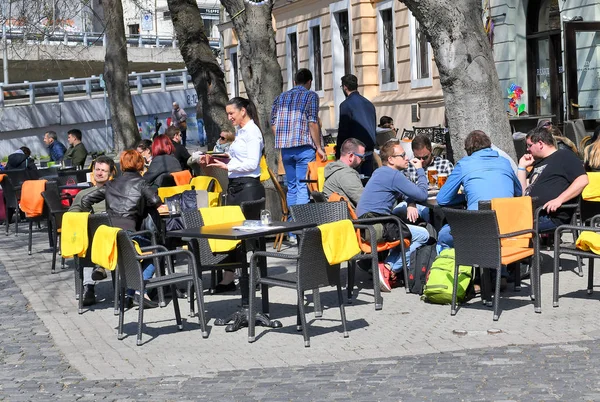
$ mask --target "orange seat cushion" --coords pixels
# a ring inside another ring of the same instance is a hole
[[[534,253],[533,248],[511,247],[501,247],[501,262],[503,265],[507,265],[533,255]]]
[[[400,242],[398,239],[397,241],[380,243],[377,244],[377,252],[389,250],[399,246]],[[365,242],[361,239],[359,242],[359,246],[361,250],[365,253],[371,253],[371,247],[369,243]],[[404,239],[405,248],[410,246],[410,242],[408,239]]]

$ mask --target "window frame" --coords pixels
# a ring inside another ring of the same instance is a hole
[[[378,29],[377,33],[378,37],[378,70],[380,90],[383,91],[393,91],[398,89],[398,69],[397,46],[396,36],[395,13],[395,5],[393,0],[388,0],[377,4],[377,21]],[[381,13],[388,10],[391,10],[392,16],[392,26],[393,32],[392,36],[393,56],[394,80],[385,84],[383,81],[383,75],[382,71],[384,67],[385,59],[385,53],[388,50],[384,48],[384,32],[383,19]]]
[[[413,14],[409,10],[410,16],[409,15],[410,35],[410,55],[411,77],[411,88],[416,89],[414,88],[433,87],[432,59],[432,52],[430,44],[427,45],[429,77],[425,78],[418,78],[417,59],[417,49],[416,20]]]
[[[310,69],[313,75],[313,81],[311,89],[317,93],[321,98],[324,97],[324,84],[323,61],[323,39],[322,35],[323,31],[322,28],[321,19],[317,18],[309,21],[308,24],[308,33],[309,59],[309,63]],[[319,63],[321,67],[320,70],[320,75],[321,89],[316,91],[315,87],[316,73],[314,55],[314,47],[315,47],[313,35],[313,28],[317,27],[319,28],[320,41],[319,45],[320,49],[320,58]]]
[[[231,94],[230,98],[234,97],[239,96],[240,91],[239,84],[239,67],[238,46],[230,48],[228,52],[229,56],[230,70],[229,68],[230,86],[230,94]],[[237,68],[238,72],[238,77],[236,77],[233,61],[233,55],[235,55]],[[235,92],[237,87],[237,93]]]
[[[294,79],[292,65],[292,52],[290,38],[291,33],[296,35],[296,54],[299,58],[298,39],[297,26],[291,26],[286,28],[286,64],[287,86],[288,90],[294,88]],[[299,69],[299,59],[298,62],[297,69]]]

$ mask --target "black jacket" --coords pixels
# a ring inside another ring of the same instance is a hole
[[[151,210],[159,206],[162,202],[155,189],[151,187],[142,177],[138,172],[124,172],[122,175],[91,192],[82,198],[81,203],[83,210],[91,210],[92,205],[105,199],[107,212],[111,218],[112,225],[123,229],[135,231],[139,229],[143,220]]]
[[[152,159],[151,163],[143,177],[149,184],[155,187],[161,187],[163,177],[173,172],[178,172],[182,170],[179,161],[172,155],[158,155]]]
[[[36,170],[37,168],[33,159],[29,157],[27,157],[24,153],[20,152],[16,152],[8,156],[8,160],[5,169],[8,170],[23,169],[27,169]]]
[[[179,143],[175,142],[173,142],[173,144],[175,148],[174,157],[179,161],[181,168],[181,170],[185,170],[189,169],[187,162],[191,155],[189,153],[186,147]]]

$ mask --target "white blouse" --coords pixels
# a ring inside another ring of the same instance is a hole
[[[237,131],[235,139],[229,149],[230,160],[227,165],[229,178],[250,177],[259,177],[261,173],[260,166],[260,160],[264,146],[262,134],[260,130],[252,119]]]

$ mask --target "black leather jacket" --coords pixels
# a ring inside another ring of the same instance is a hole
[[[182,170],[180,163],[173,155],[158,155],[153,158],[146,172],[143,177],[149,184],[156,188],[163,186],[163,178],[173,172],[178,172]]]
[[[157,193],[157,190],[151,187],[142,177],[138,172],[124,172],[121,176],[84,196],[81,201],[83,210],[91,210],[92,205],[105,199],[107,212],[111,218],[112,225],[127,230],[139,230],[143,219],[146,217],[150,209],[154,209],[163,203]]]

